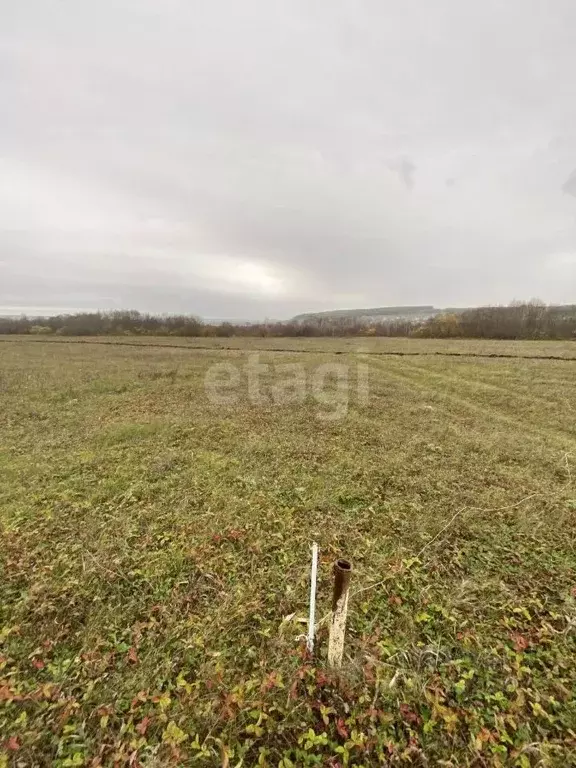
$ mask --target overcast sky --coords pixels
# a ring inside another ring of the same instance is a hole
[[[299,311],[397,304],[474,305],[537,296],[549,302],[576,302],[576,3],[572,0],[156,0],[0,0],[0,307],[52,312],[64,309],[125,308],[231,318],[289,317]]]

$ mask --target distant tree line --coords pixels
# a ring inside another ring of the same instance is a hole
[[[430,318],[418,328],[414,330],[413,335],[432,338],[470,338],[511,340],[518,339],[534,340],[541,339],[559,340],[564,339],[576,339],[576,305],[548,306],[536,299],[529,302],[513,302],[508,306],[487,307],[465,310],[457,314],[451,313]]]
[[[69,336],[134,335],[198,337],[319,337],[372,336],[438,338],[527,339],[576,339],[576,305],[552,306],[534,300],[526,303],[514,302],[509,306],[485,307],[441,314],[423,320],[392,318],[376,322],[363,320],[352,316],[338,317],[311,317],[302,321],[249,323],[241,324],[205,322],[191,315],[154,315],[131,311],[96,312],[38,318],[22,316],[17,318],[0,318],[0,334],[49,334]]]
[[[0,318],[0,334],[30,334],[37,335],[52,334],[66,336],[135,335],[206,337],[310,337],[372,335],[403,336],[410,335],[415,324],[408,320],[393,320],[372,325],[353,318],[321,318],[302,321],[295,320],[287,322],[273,321],[254,323],[207,322],[190,315],[153,315],[131,310],[122,311],[83,313],[37,318],[23,316],[15,318]]]

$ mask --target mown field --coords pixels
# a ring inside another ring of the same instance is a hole
[[[126,340],[137,345],[10,338],[0,344],[0,766],[310,766],[576,766],[576,361],[544,358],[576,356],[576,344],[378,340]],[[322,620],[330,606],[332,561],[342,555],[353,561],[353,573],[345,663],[339,675],[326,668],[326,622],[319,626],[316,658],[307,658],[303,640],[307,612],[310,544],[316,539],[321,550],[317,616]],[[206,373],[223,362],[238,368],[235,402],[214,403],[205,390]],[[349,389],[312,391],[320,365],[341,365],[349,374]],[[291,370],[307,392],[303,402],[273,402]],[[258,348],[263,371],[259,403],[247,383],[246,361]],[[369,395],[359,399],[356,392],[358,365],[369,378]],[[471,357],[466,354],[516,354],[519,358]],[[380,354],[395,351],[425,353],[403,357]],[[446,357],[428,352],[458,352],[462,357]]]

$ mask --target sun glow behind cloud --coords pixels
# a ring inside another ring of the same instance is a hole
[[[250,290],[267,295],[277,296],[285,292],[285,285],[281,278],[271,272],[270,267],[252,262],[245,262],[237,265],[230,277],[231,281],[241,290]]]

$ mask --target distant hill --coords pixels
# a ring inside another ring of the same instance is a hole
[[[438,309],[431,305],[423,305],[419,306],[401,306],[370,308],[333,310],[320,312],[299,314],[293,318],[291,322],[302,323],[313,321],[343,319],[368,320],[372,320],[376,321],[384,319],[423,319],[439,314],[445,310]]]
[[[354,321],[362,323],[384,323],[388,321],[423,321],[441,314],[461,314],[475,308],[437,308],[432,305],[418,305],[416,306],[400,306],[352,309],[342,309],[299,314],[292,318],[290,322],[298,324],[311,323],[320,323],[324,320],[328,321],[343,320]],[[570,316],[576,314],[576,305],[549,305],[548,310],[551,315]]]

